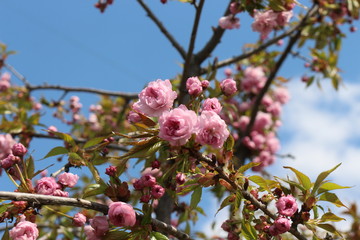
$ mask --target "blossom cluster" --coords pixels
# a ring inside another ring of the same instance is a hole
[[[10,81],[11,77],[9,73],[7,72],[3,73],[0,77],[0,92],[3,92],[7,90],[11,86]]]
[[[276,207],[280,215],[274,222],[274,224],[269,227],[269,231],[270,235],[275,236],[286,232],[290,230],[291,224],[291,220],[288,218],[291,217],[296,213],[298,209],[298,204],[297,206],[296,199],[291,195],[286,195],[288,196],[284,196],[280,197],[276,203]]]
[[[219,101],[215,98],[210,98],[205,100],[202,106],[201,116],[197,116],[196,112],[188,109],[184,104],[170,111],[177,96],[176,92],[172,90],[172,86],[169,80],[157,80],[150,83],[139,95],[139,101],[133,105],[134,112],[131,112],[128,117],[130,122],[136,122],[142,120],[136,112],[152,117],[159,117],[159,124],[160,128],[159,137],[169,142],[173,146],[181,146],[186,144],[194,133],[196,136],[195,141],[202,145],[209,145],[215,148],[221,148],[225,141],[229,137],[229,132],[223,119],[218,115],[222,107]],[[186,86],[189,94],[196,97],[202,93],[203,89],[207,87],[208,83],[206,80],[201,82],[197,77],[192,77],[187,80]],[[237,90],[235,81],[231,79],[225,79],[221,84],[221,89],[225,95],[230,96],[234,94]]]
[[[65,173],[60,174],[58,177],[58,181],[54,180],[56,179],[52,177],[44,177],[38,180],[35,187],[35,192],[39,194],[58,196],[64,197],[68,197],[70,193],[63,191],[65,187],[69,187],[71,188],[75,186],[79,178],[79,176],[75,174],[65,172]]]
[[[133,185],[135,189],[136,190],[141,191],[142,195],[140,199],[140,201],[144,203],[148,203],[151,199],[157,199],[161,198],[164,194],[165,190],[162,186],[157,183],[156,179],[153,175],[149,174],[144,174],[141,178],[134,181]]]

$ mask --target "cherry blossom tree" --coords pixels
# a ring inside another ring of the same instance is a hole
[[[340,70],[337,65],[344,28],[355,29],[352,23],[359,18],[360,0],[309,1],[307,6],[295,0],[230,0],[207,42],[195,53],[195,45],[206,0],[158,1],[161,4],[188,4],[195,10],[188,48],[182,46],[143,0],[136,1],[183,59],[182,72],[167,79],[150,80],[146,87],[136,94],[87,88],[31,84],[15,67],[7,63],[8,57],[17,57],[1,43],[0,115],[0,162],[2,178],[8,178],[14,183],[14,192],[0,191],[0,222],[6,223],[2,239],[157,239],[340,239],[345,236],[351,239],[359,239],[359,228],[356,205],[347,208],[333,191],[347,187],[328,181],[328,177],[340,164],[322,171],[316,179],[311,179],[304,173],[292,167],[284,166],[295,177],[291,178],[272,176],[265,171],[268,165],[275,164],[280,142],[277,136],[281,121],[282,107],[291,99],[286,86],[288,76],[280,76],[279,71],[289,56],[295,57],[299,65],[307,65],[308,73],[301,78],[306,86],[330,80],[336,90],[341,82]],[[251,29],[258,34],[258,41],[244,46],[243,51],[228,59],[221,60],[212,55],[226,31],[237,31],[244,14],[252,17]],[[229,217],[221,226],[228,236],[212,236],[192,230],[190,222],[196,222],[199,215],[205,215],[207,210],[200,207],[199,203],[205,200],[205,188],[219,200],[218,211],[229,211]],[[47,168],[39,169],[28,147],[38,138],[57,139],[60,145],[49,150],[43,159],[56,159],[57,170],[48,175]],[[344,220],[321,205],[320,200],[345,209],[354,219],[352,232],[342,233],[331,223]],[[84,92],[101,96],[101,101],[90,106],[90,117],[84,117],[82,100],[76,95],[66,98],[71,92]],[[33,98],[34,91],[58,90],[64,93],[58,101],[43,98],[37,101]],[[94,6],[103,13],[115,3],[111,0],[99,0]],[[54,116],[54,124],[47,126],[40,123],[45,113]],[[59,132],[56,125],[63,123],[72,127],[69,133]],[[73,173],[75,169],[87,169],[92,176],[79,176]],[[140,165],[138,174],[133,177],[129,165]],[[228,66],[233,66],[224,70],[226,78],[220,78],[219,70]],[[20,86],[13,84],[13,77],[23,82]]]

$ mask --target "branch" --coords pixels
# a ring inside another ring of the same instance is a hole
[[[137,93],[126,93],[114,91],[102,90],[92,88],[78,87],[68,87],[57,85],[51,85],[46,84],[42,85],[28,85],[26,86],[29,91],[42,90],[61,90],[67,92],[82,92],[93,93],[103,95],[118,97],[120,97],[131,100],[131,99],[135,99],[139,96],[138,95]]]
[[[62,139],[56,136],[51,136],[46,134],[36,133],[26,133],[28,136],[38,138],[42,138],[58,140],[62,140]],[[117,145],[113,144],[109,144],[109,145],[105,146],[110,149],[123,151],[126,152],[128,151],[128,149],[124,147]],[[77,143],[83,144],[87,142],[87,140],[85,139],[78,139],[74,138],[74,141]],[[15,135],[20,135],[21,133],[17,134]]]
[[[155,23],[160,30],[175,48],[179,53],[182,57],[184,60],[186,56],[186,53],[184,49],[182,47],[176,40],[167,30],[164,26],[154,14],[151,10],[143,1],[144,0],[137,0],[138,2],[147,13],[148,17]]]
[[[61,197],[45,195],[25,193],[13,192],[0,191],[0,199],[7,200],[32,202],[44,205],[63,205],[89,209],[97,211],[102,213],[106,215],[109,209],[107,205],[102,204],[78,198],[73,198]],[[170,225],[164,223],[155,219],[151,219],[151,223],[154,228],[160,232],[175,236],[179,239],[191,240],[188,234],[182,232]],[[142,218],[143,215],[136,213],[138,218]]]
[[[256,117],[262,100],[264,96],[269,89],[279,70],[285,60],[291,51],[292,48],[300,37],[301,36],[301,32],[309,17],[313,15],[318,9],[317,5],[314,5],[308,12],[299,24],[297,28],[297,33],[291,37],[286,48],[285,49],[279,59],[276,63],[267,80],[264,86],[256,97],[252,109],[249,123],[246,128],[240,139],[237,143],[235,149],[238,150],[234,153],[240,160],[241,166],[244,162],[246,157],[247,149],[243,143],[242,139],[250,134],[251,131],[255,122]]]
[[[213,34],[212,36],[206,44],[196,55],[196,56],[201,64],[205,59],[207,59],[218,44],[219,44],[223,34],[224,34],[225,30],[219,26],[213,30]],[[229,1],[229,3],[227,7],[223,16],[227,16],[230,13],[229,8],[232,1]]]
[[[185,102],[184,96],[185,97],[187,93],[186,88],[186,84],[187,78],[193,75],[198,75],[198,70],[199,72],[200,64],[198,60],[197,62],[197,57],[193,55],[198,28],[199,22],[200,22],[200,18],[205,0],[200,0],[200,2],[198,6],[195,5],[196,11],[194,22],[191,35],[188,49],[185,61],[184,66],[182,77],[180,84],[180,89],[179,102],[180,104]]]
[[[273,213],[267,209],[267,206],[260,202],[251,194],[245,190],[240,186],[230,179],[226,173],[225,173],[221,167],[215,165],[215,163],[209,158],[205,156],[198,152],[191,151],[194,157],[203,162],[204,162],[215,169],[218,173],[220,178],[224,179],[225,181],[229,183],[234,190],[235,191],[240,191],[243,198],[249,201],[255,206],[262,211],[268,216],[274,220],[278,217]],[[293,227],[288,231],[300,240],[306,240],[306,238],[295,228]]]

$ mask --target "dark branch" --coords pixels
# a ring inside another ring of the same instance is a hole
[[[76,87],[68,87],[56,85],[51,85],[46,84],[42,85],[26,85],[29,90],[29,91],[42,90],[59,90],[67,92],[80,92],[93,93],[101,95],[105,95],[109,96],[120,97],[127,99],[135,99],[139,96],[138,95],[137,93],[126,93],[114,91],[101,90],[92,88]]]
[[[182,57],[184,60],[186,56],[186,53],[184,49],[182,47],[176,40],[168,31],[164,26],[154,14],[148,6],[141,0],[137,0],[138,2],[141,6],[147,13],[148,17],[155,23],[160,30],[175,48],[179,53]]]
[[[74,198],[60,197],[45,195],[25,193],[13,192],[0,191],[0,199],[7,200],[32,202],[44,205],[63,205],[89,209],[101,212],[106,215],[109,209],[107,205],[102,204],[78,198]],[[151,224],[157,231],[177,237],[178,239],[191,240],[188,234],[182,232],[172,226],[155,219],[151,219]],[[137,213],[137,218],[141,218],[144,216]]]
[[[213,34],[212,36],[206,44],[196,55],[197,58],[200,63],[200,64],[209,57],[212,52],[220,42],[221,39],[225,31],[225,29],[224,29],[219,26],[213,30]],[[229,8],[232,1],[229,1],[229,3],[224,14],[224,16],[226,16],[230,14]]]
[[[196,8],[196,12],[193,26],[191,34],[190,39],[189,45],[185,61],[184,66],[182,77],[179,90],[180,92],[179,99],[179,103],[181,104],[186,102],[185,97],[187,95],[186,86],[186,82],[188,78],[189,77],[198,75],[198,73],[201,63],[198,62],[196,56],[193,55],[198,28],[203,7],[205,1],[204,0],[200,0],[199,4]]]

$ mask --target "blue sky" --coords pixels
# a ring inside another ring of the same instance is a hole
[[[47,83],[68,86],[82,86],[112,90],[138,92],[149,82],[159,78],[163,79],[170,78],[181,72],[181,58],[146,15],[136,1],[118,0],[102,14],[93,7],[94,1],[67,0],[54,2],[42,0],[34,1],[23,1],[0,0],[0,22],[2,23],[0,41],[8,45],[9,49],[15,50],[19,53],[10,57],[8,61],[33,84]],[[347,38],[344,42],[340,58],[340,66],[345,83],[338,94],[325,85],[322,91],[313,86],[307,90],[298,78],[306,71],[301,62],[291,60],[284,65],[281,71],[282,75],[293,78],[288,87],[292,94],[292,100],[284,110],[283,126],[280,132],[283,147],[281,153],[290,153],[296,156],[296,160],[279,160],[279,164],[270,168],[271,173],[283,176],[289,172],[282,169],[281,165],[289,165],[297,167],[314,178],[319,172],[330,168],[340,161],[344,162],[344,167],[334,175],[339,184],[354,185],[355,179],[360,181],[357,171],[360,167],[356,160],[360,157],[359,142],[360,132],[358,124],[360,115],[358,110],[360,91],[360,71],[358,57],[360,55],[359,32],[351,33],[346,29]],[[192,25],[194,11],[189,5],[170,0],[165,6],[158,0],[152,0],[147,2],[168,29],[186,49]],[[239,53],[243,44],[252,42],[258,38],[258,34],[252,32],[250,27],[251,19],[244,14],[240,14],[241,29],[226,32],[221,44],[213,54],[221,60]],[[211,34],[211,27],[216,25],[224,10],[225,1],[210,0],[205,3],[204,17],[200,24],[199,38],[196,44],[196,49],[203,45]],[[35,157],[40,159],[52,147],[58,145],[57,141],[40,140],[32,145]],[[355,185],[353,189],[344,191],[345,200],[349,202],[356,196],[359,200],[359,187]],[[94,103],[93,95],[78,94],[85,103]],[[42,94],[56,98],[55,94],[60,96],[61,92],[35,92],[39,98]],[[21,84],[14,77],[12,83]],[[359,22],[354,24],[359,28]]]

